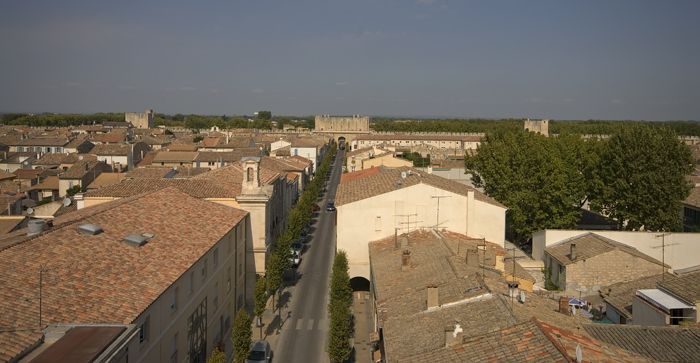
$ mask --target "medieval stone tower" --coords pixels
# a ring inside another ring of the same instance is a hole
[[[528,119],[524,121],[524,131],[536,132],[541,134],[548,137],[548,121],[550,121],[546,119],[538,120],[532,120]]]
[[[333,117],[329,115],[317,115],[315,118],[315,131],[338,132],[343,132],[348,131],[352,132],[356,131],[363,132],[368,132],[370,119],[369,116],[361,116],[358,114],[351,117]]]
[[[154,128],[154,122],[153,118],[154,114],[153,110],[148,109],[145,113],[125,113],[125,121],[131,123],[136,128],[142,128],[140,129],[149,128]]]

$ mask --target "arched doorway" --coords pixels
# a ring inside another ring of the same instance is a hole
[[[341,150],[345,150],[346,144],[346,138],[342,136],[338,138],[338,148]]]
[[[370,290],[370,285],[369,280],[363,277],[359,276],[358,277],[354,277],[350,279],[350,284],[353,291],[365,291],[369,292]]]

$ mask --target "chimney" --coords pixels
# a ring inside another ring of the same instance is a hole
[[[575,261],[576,259],[576,248],[575,250],[576,244],[572,243],[571,245],[570,243],[570,259],[571,261]]]
[[[434,308],[439,306],[439,286],[436,284],[431,284],[427,285],[427,308],[429,309]]]
[[[570,314],[569,307],[569,301],[567,297],[563,296],[561,296],[559,300],[559,312],[565,315],[569,315]]]
[[[411,266],[411,260],[410,251],[408,250],[404,250],[402,256],[402,271],[405,270],[409,269]]]
[[[515,281],[509,281],[507,282],[508,286],[508,296],[512,298],[519,297],[519,282]]]
[[[466,260],[467,266],[478,267],[479,267],[479,264],[478,249],[468,249],[467,251]]]

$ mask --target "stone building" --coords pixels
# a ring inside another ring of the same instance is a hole
[[[135,128],[146,129],[146,128],[150,129],[154,128],[154,121],[153,119],[154,111],[149,109],[144,113],[125,113],[125,121],[131,123]]]
[[[317,115],[315,118],[315,131],[333,131],[337,132],[348,131],[369,131],[369,123],[370,119],[369,116],[361,116],[358,114],[351,117],[346,117],[344,116],[338,117],[327,115]]]
[[[548,119],[536,120],[532,120],[528,119],[524,121],[524,130],[539,133],[545,136],[548,136]]]
[[[589,291],[598,291],[604,285],[608,285],[658,274],[667,270],[668,266],[663,267],[662,262],[655,259],[629,246],[593,233],[588,233],[553,245],[544,250],[544,262],[548,269],[548,277],[553,284],[564,290],[573,291],[580,288],[585,288]]]

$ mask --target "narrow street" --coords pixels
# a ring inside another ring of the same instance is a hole
[[[336,248],[335,212],[326,211],[326,203],[335,201],[335,194],[342,170],[344,151],[338,150],[326,193],[322,194],[318,204],[322,209],[316,213],[315,222],[311,226],[310,241],[306,243],[306,252],[302,255],[302,259],[294,279],[290,274],[286,280],[282,300],[283,306],[281,311],[282,325],[280,333],[269,337],[274,353],[274,362],[321,362],[328,361],[326,350],[329,324],[327,310],[330,273]],[[280,319],[275,319],[267,328],[272,329]],[[316,175],[317,178],[325,178],[325,175]]]

